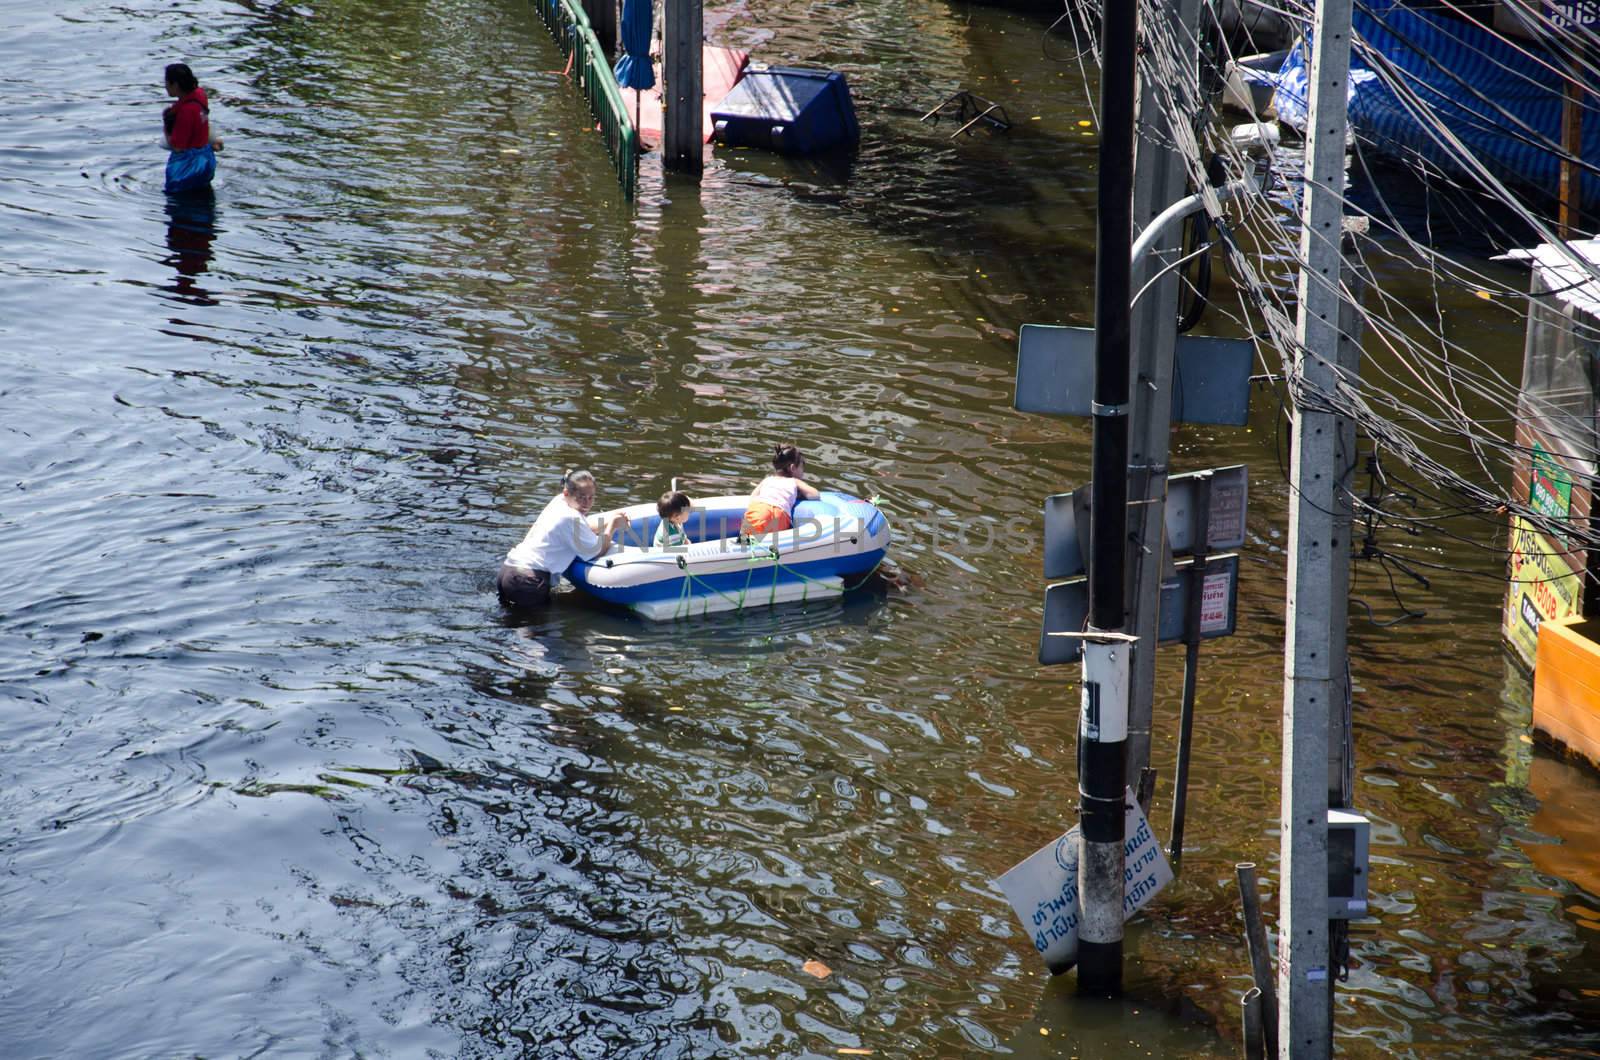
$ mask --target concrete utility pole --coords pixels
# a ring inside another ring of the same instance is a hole
[[[1336,416],[1336,503],[1333,522],[1333,539],[1344,545],[1345,555],[1335,555],[1329,616],[1333,664],[1327,780],[1329,806],[1346,810],[1352,806],[1355,769],[1351,681],[1348,664],[1348,606],[1353,510],[1351,481],[1357,469],[1357,438],[1355,421],[1349,416]],[[1348,298],[1340,307],[1340,334],[1337,367],[1342,377],[1352,389],[1359,381],[1363,320],[1360,310],[1365,290],[1365,275],[1348,260],[1344,267],[1344,283]],[[1327,984],[1330,1039],[1338,968],[1348,953],[1349,919],[1333,919],[1329,924],[1330,973]],[[1358,223],[1365,232],[1366,218],[1346,218],[1345,252],[1352,250],[1351,225]]]
[[[703,170],[704,138],[702,57],[703,41],[703,0],[665,0],[662,98],[665,103],[663,147],[665,168],[699,177]]]
[[[1356,425],[1351,416],[1335,416],[1337,443],[1335,457],[1336,476],[1333,538],[1343,546],[1344,554],[1333,554],[1333,587],[1329,610],[1333,686],[1328,755],[1328,797],[1331,808],[1348,808],[1352,805],[1354,772],[1353,721],[1350,710],[1351,692],[1348,664],[1348,605],[1353,514],[1352,483],[1358,464]],[[1341,378],[1352,388],[1359,382],[1363,320],[1360,309],[1365,293],[1365,274],[1347,260],[1342,269],[1347,298],[1340,306],[1337,366]],[[1345,218],[1344,252],[1352,251],[1351,227],[1357,224],[1364,233],[1367,218]],[[1348,921],[1335,921],[1335,928],[1348,926]]]
[[[1352,0],[1317,0],[1312,48],[1302,203],[1296,365],[1290,384],[1294,410],[1291,484],[1283,743],[1278,991],[1280,1056],[1316,1060],[1331,1054],[1331,969],[1328,920],[1328,742],[1335,695],[1334,669],[1345,666],[1335,649],[1329,618],[1336,589],[1335,560],[1346,561],[1349,542],[1335,532],[1338,428],[1328,399],[1336,392],[1341,296],[1341,249]]]
[[[1121,993],[1126,818],[1124,806],[1130,638],[1125,632],[1128,417],[1130,360],[1129,330],[1136,5],[1131,0],[1103,4],[1101,95],[1102,130],[1099,157],[1091,507],[1088,631],[1085,636],[1078,753],[1081,841],[1079,864],[1078,986],[1081,992],[1113,995]]]
[[[1149,766],[1165,527],[1164,514],[1170,440],[1179,279],[1176,271],[1159,280],[1132,310],[1131,345],[1138,362],[1134,381],[1130,471],[1135,492],[1132,529],[1134,582],[1129,624],[1139,642],[1132,659],[1126,775],[1139,781]],[[1186,193],[1187,172],[1182,155],[1172,148],[1174,123],[1191,121],[1193,116],[1168,114],[1155,84],[1148,81],[1140,85],[1138,126],[1146,133],[1136,148],[1133,200],[1134,224],[1142,233],[1154,218]],[[1181,43],[1198,39],[1200,0],[1178,0],[1160,9],[1166,24],[1157,32]],[[1169,256],[1153,253],[1134,263],[1132,290],[1139,291],[1169,262]],[[1182,72],[1186,82],[1171,93],[1175,99],[1198,98],[1199,54],[1197,48]]]

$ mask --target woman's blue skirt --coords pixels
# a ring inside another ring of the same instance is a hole
[[[209,144],[202,147],[171,151],[166,168],[165,193],[180,193],[208,187],[211,183],[216,169],[216,159],[214,150]]]

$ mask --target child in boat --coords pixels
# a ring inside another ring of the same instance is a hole
[[[692,503],[687,495],[679,491],[668,491],[661,496],[657,506],[660,522],[653,540],[653,547],[665,550],[683,547],[691,543],[683,527],[690,514]]]
[[[798,498],[817,500],[820,495],[819,491],[802,480],[806,462],[803,455],[793,444],[782,444],[775,447],[772,463],[775,473],[763,478],[753,492],[742,523],[741,536],[748,538],[758,535],[792,528],[792,510]]]

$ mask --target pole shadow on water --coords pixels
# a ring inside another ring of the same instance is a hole
[[[1233,1057],[1239,1055],[1234,1041],[1193,998],[1172,990],[1168,983],[1142,979],[1134,970],[1125,984],[1125,995],[1114,999],[1078,994],[1075,972],[1053,977],[1046,986],[1031,1021],[1023,1024],[1005,1044],[1006,1050],[1022,1060],[1076,1057]]]
[[[664,661],[684,660],[720,684],[752,666],[759,672],[784,672],[783,652],[808,649],[850,628],[862,628],[884,607],[888,586],[874,574],[867,585],[839,599],[656,623],[574,591],[559,592],[544,613],[524,615],[501,611],[501,625],[510,632],[498,666],[468,667],[467,680],[479,694],[508,708],[524,723],[531,721],[542,729],[541,741],[613,762],[631,761],[639,750],[611,726],[587,724],[582,718],[591,711],[617,712],[635,727],[656,733],[671,730],[683,699],[642,678],[656,672]],[[713,740],[720,746],[748,738],[737,732],[718,730]],[[757,754],[755,744],[736,746],[737,757]],[[606,705],[598,708],[590,696],[605,694]],[[618,666],[626,667],[632,676],[621,676]]]
[[[599,601],[579,591],[556,591],[547,612],[525,616],[501,609],[503,625],[544,646],[541,654],[562,669],[577,668],[576,673],[588,668],[591,644],[603,643],[615,649],[640,654],[692,652],[715,655],[768,653],[785,650],[786,637],[824,634],[831,629],[863,626],[886,605],[890,585],[876,572],[859,587],[841,596],[775,606],[752,606],[741,610],[662,621],[650,621],[624,607]]]
[[[838,598],[655,622],[573,590],[557,591],[546,610],[529,614],[498,607],[499,625],[516,635],[507,644],[506,662],[517,668],[514,675],[500,674],[498,698],[509,698],[533,706],[543,701],[562,680],[589,675],[624,657],[638,662],[666,656],[757,660],[809,645],[835,632],[865,627],[887,607],[890,584],[876,572],[861,586]]]
[[[212,243],[216,235],[216,204],[214,191],[208,187],[200,190],[166,196],[165,210],[168,218],[166,240],[169,253],[162,263],[174,268],[177,274],[172,285],[163,289],[195,304],[214,305],[216,301],[207,290],[200,285],[197,278],[208,270],[213,257]]]
[[[799,193],[802,200],[809,198],[842,199],[853,174],[857,151],[853,148],[841,148],[806,156],[789,156],[754,149],[746,150],[718,147],[718,156],[733,177],[761,177]]]

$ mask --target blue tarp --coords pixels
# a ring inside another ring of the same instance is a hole
[[[1536,42],[1504,40],[1483,27],[1435,12],[1404,7],[1395,0],[1363,0],[1354,13],[1356,45],[1352,52],[1349,103],[1350,126],[1364,148],[1411,163],[1421,158],[1468,184],[1477,185],[1447,138],[1429,129],[1429,111],[1499,179],[1556,193],[1560,163],[1554,147],[1559,144],[1563,103],[1562,62]],[[1278,75],[1273,104],[1281,120],[1303,130],[1306,117],[1308,44],[1303,40],[1290,51]],[[1586,97],[1582,134],[1582,157],[1591,164],[1600,162],[1600,115],[1591,96]],[[1600,175],[1583,173],[1583,196],[1590,205],[1600,205]],[[1404,86],[1399,94],[1386,83],[1380,69]]]
[[[206,146],[170,152],[165,173],[165,192],[174,194],[190,192],[210,186],[216,169],[216,158],[213,147]]]
[[[650,55],[653,13],[651,0],[624,0],[621,19],[621,38],[624,54],[617,62],[614,71],[618,85],[623,88],[642,91],[653,87],[656,82]]]

